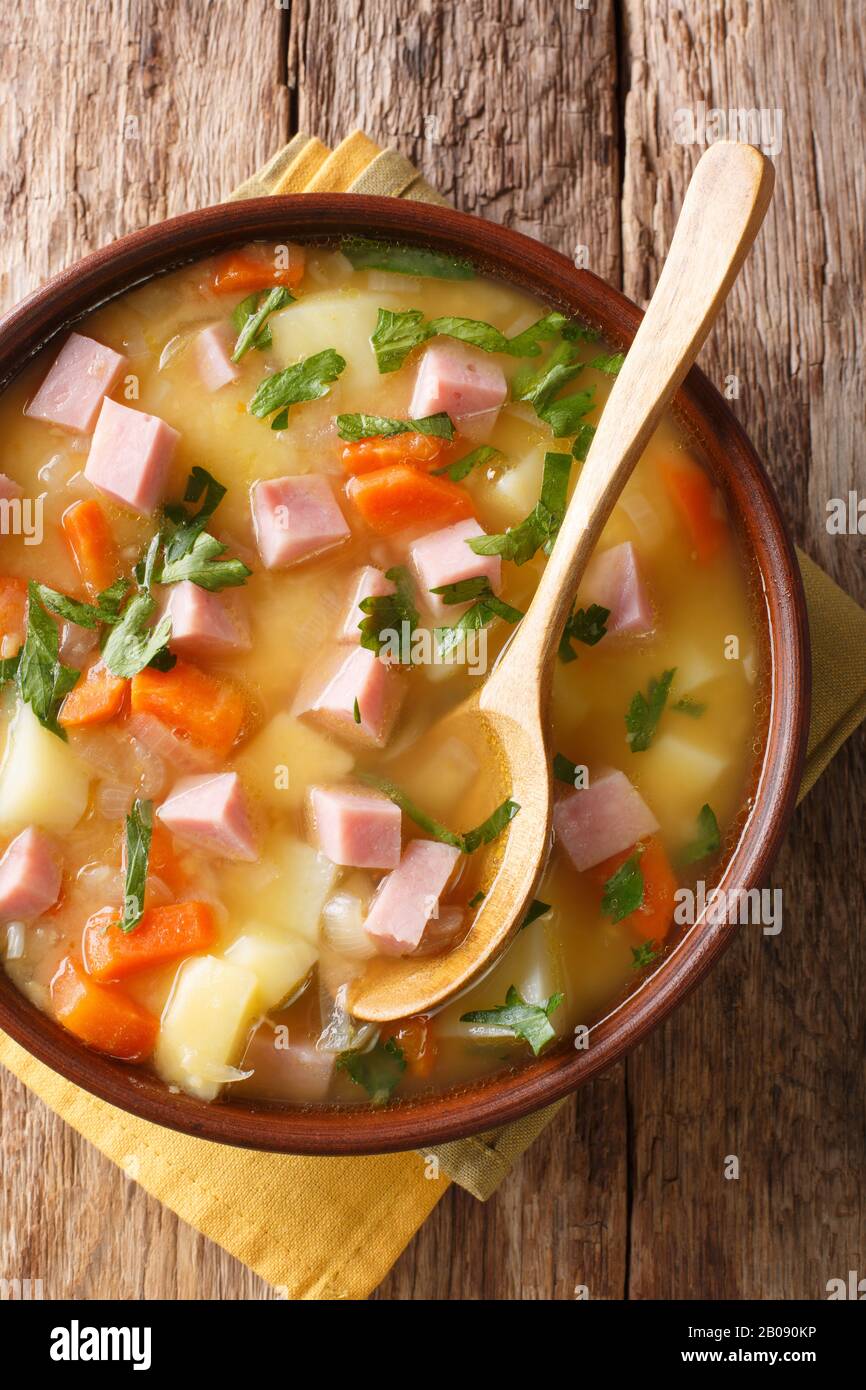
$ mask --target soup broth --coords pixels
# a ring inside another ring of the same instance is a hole
[[[256,245],[157,278],[94,311],[29,365],[1,397],[2,455],[0,870],[0,948],[7,973],[29,999],[94,1048],[156,1070],[168,1084],[210,1101],[230,1093],[296,1104],[386,1104],[531,1062],[534,1052],[572,1040],[647,978],[689,920],[689,889],[716,878],[747,801],[760,737],[761,651],[746,573],[721,495],[670,414],[658,428],[609,520],[577,596],[553,682],[551,747],[557,752],[554,842],[528,921],[485,980],[436,1014],[376,1029],[347,1015],[346,988],[374,955],[445,951],[471,929],[491,855],[501,852],[514,813],[493,759],[474,741],[437,737],[437,720],[477,690],[530,601],[621,359],[591,331],[516,290],[436,257],[367,246],[294,248]]]

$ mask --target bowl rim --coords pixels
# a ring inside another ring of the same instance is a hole
[[[0,1027],[41,1062],[90,1093],[141,1118],[191,1135],[236,1146],[298,1154],[351,1155],[421,1148],[494,1129],[561,1099],[627,1054],[687,996],[731,942],[735,927],[715,928],[699,918],[645,983],[592,1027],[590,1047],[583,1051],[555,1049],[520,1068],[435,1095],[409,1099],[391,1107],[288,1107],[252,1101],[206,1103],[172,1091],[153,1075],[91,1051],[33,1005],[0,970]],[[547,246],[519,232],[446,207],[402,199],[350,194],[299,194],[230,202],[192,211],[129,234],[66,267],[0,317],[0,391],[44,345],[102,303],[154,276],[258,237],[277,235],[307,243],[354,235],[396,239],[468,257],[480,270],[594,322],[613,342],[629,343],[643,312],[615,288]],[[770,666],[770,707],[766,740],[751,809],[717,886],[749,889],[764,885],[795,807],[808,736],[811,671],[805,596],[792,542],[775,493],[754,448],[722,396],[698,368],[691,369],[673,404],[707,455],[761,579]]]

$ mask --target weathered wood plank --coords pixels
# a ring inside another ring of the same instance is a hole
[[[860,812],[864,772],[862,736],[856,737],[802,806],[772,881],[784,891],[784,928],[777,938],[746,926],[723,963],[697,995],[629,1062],[628,1081],[635,1136],[630,1295],[634,1297],[822,1297],[828,1279],[862,1263],[864,1108],[862,993],[866,972],[865,914],[855,886],[866,879]],[[624,239],[626,292],[643,301],[652,290],[698,147],[674,143],[675,113],[681,108],[780,108],[783,122],[774,202],[759,241],[701,360],[716,383],[735,373],[741,394],[732,404],[768,465],[796,539],[862,602],[866,594],[861,538],[826,534],[825,502],[863,484],[862,431],[866,393],[862,324],[864,170],[844,152],[862,145],[866,130],[864,42],[855,5],[804,0],[780,9],[747,3],[674,9],[661,0],[628,0],[624,7],[625,67],[631,81],[625,104]],[[740,1179],[727,1181],[722,1173],[726,1154],[739,1157]]]

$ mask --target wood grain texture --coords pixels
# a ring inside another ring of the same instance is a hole
[[[685,103],[781,107],[786,120],[773,209],[728,314],[701,359],[716,382],[734,372],[742,385],[735,408],[769,465],[798,540],[863,602],[862,540],[826,535],[825,501],[864,484],[861,438],[866,389],[862,335],[864,59],[857,0],[679,6],[659,0],[593,0],[585,11],[565,0],[294,0],[290,13],[264,0],[92,0],[87,6],[8,0],[0,60],[0,192],[7,214],[0,269],[0,299],[9,304],[67,261],[135,226],[222,196],[297,127],[334,141],[356,125],[405,151],[456,205],[531,232],[568,253],[586,244],[590,267],[644,302],[651,292],[697,149],[672,142],[672,112]],[[827,1279],[865,1265],[863,1195],[864,908],[852,886],[866,881],[862,832],[863,746],[854,739],[802,806],[773,881],[785,889],[785,929],[773,939],[746,928],[708,982],[637,1054],[575,1097],[487,1205],[452,1190],[381,1286],[379,1298],[571,1298],[580,1284],[594,1297],[820,1297]],[[42,1277],[47,1297],[271,1298],[263,1282],[176,1219],[6,1076],[0,1084],[0,1277]],[[727,1154],[739,1155],[740,1180],[722,1178]]]

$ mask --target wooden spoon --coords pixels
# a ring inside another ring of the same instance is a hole
[[[486,733],[505,762],[504,783],[521,808],[510,826],[498,870],[472,927],[459,945],[440,957],[375,958],[349,989],[348,1008],[360,1019],[384,1022],[436,1009],[488,970],[519,928],[550,849],[552,805],[551,764],[547,742],[547,710],[558,643],[586,565],[615,504],[659,420],[694,361],[758,231],[770,201],[774,179],[773,166],[754,146],[720,141],[703,154],[690,181],[668,255],[651,302],[612,389],[553,550],[528,611],[479,695],[448,715],[436,731]]]

